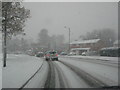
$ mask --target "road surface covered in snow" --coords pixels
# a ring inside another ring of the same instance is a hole
[[[62,62],[56,61],[45,61],[44,63],[45,65],[42,67],[44,68],[40,70],[35,77],[30,80],[30,82],[23,88],[81,88],[92,87],[87,84],[86,83],[83,79],[68,67],[61,63]],[[45,66],[46,65],[47,65],[49,66],[45,68]],[[46,69],[48,72],[48,73],[45,71]],[[47,78],[46,76],[47,74]],[[48,68],[48,71],[47,69]]]
[[[108,85],[112,85],[112,86],[116,85],[114,86],[118,85],[118,66],[117,68],[118,64],[114,65],[115,64],[111,65],[111,62],[109,66],[109,62],[107,63],[107,60],[106,62],[107,64],[103,64],[105,63],[104,61],[92,60],[79,59],[79,61],[77,58],[77,60],[73,58],[60,58],[61,61],[66,62],[70,64],[79,68],[80,69],[81,69],[91,75],[97,78]],[[100,63],[97,63],[98,62]]]
[[[47,78],[43,80],[39,81],[44,83],[43,85],[42,83],[42,88],[87,88],[96,87],[113,86],[117,86],[118,84],[118,68],[110,65],[104,64],[99,63],[83,61],[79,60],[79,61],[75,59],[65,58],[61,57],[63,58],[59,58],[59,61],[48,61],[46,65],[48,65],[48,70]],[[29,88],[31,87],[33,82],[35,83],[36,82],[33,77],[33,81],[29,82],[30,84],[26,86]],[[36,77],[38,81],[38,79],[41,77]],[[39,76],[42,76],[40,73]],[[34,86],[32,87],[37,88],[39,87],[34,87]],[[46,69],[47,71],[47,68]]]
[[[66,81],[64,82],[68,84],[67,85],[65,88],[89,88],[90,86],[83,80],[84,79],[80,77],[77,73],[70,69],[72,68],[68,67],[65,65],[57,61],[55,61],[55,62],[58,68],[59,67],[61,69],[60,72],[63,73],[65,79]]]
[[[59,57],[59,61],[45,61],[45,59],[43,58],[39,58],[34,56],[20,55],[10,55],[8,56],[7,67],[5,68],[3,68],[3,88],[21,88],[21,89],[22,90],[22,88],[88,88],[94,87],[113,86],[117,86],[118,84],[118,69],[115,63],[112,63],[109,65],[110,62],[100,60],[97,64],[98,60],[80,59],[65,57]],[[104,63],[107,62],[107,64],[101,64]]]

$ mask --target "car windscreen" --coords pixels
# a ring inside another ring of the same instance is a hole
[[[56,52],[48,52],[51,54],[56,54]]]

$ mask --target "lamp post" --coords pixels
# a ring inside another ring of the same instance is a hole
[[[69,51],[68,51],[70,54],[70,27],[67,28],[65,25],[64,28],[69,30]]]

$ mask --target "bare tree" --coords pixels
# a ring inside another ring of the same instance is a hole
[[[39,34],[38,37],[38,41],[42,47],[43,46],[44,46],[49,48],[50,46],[50,36],[48,34],[48,30],[46,29],[42,29]]]
[[[115,31],[111,29],[104,29],[102,30],[95,30],[91,32],[86,32],[88,33],[84,36],[81,37],[85,40],[94,39],[100,39],[104,42],[107,47],[112,46],[114,41],[118,38],[116,37],[117,35]]]

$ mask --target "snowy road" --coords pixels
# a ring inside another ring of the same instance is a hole
[[[118,86],[118,63],[114,62],[115,61],[98,60],[86,59],[82,59],[66,57],[59,57],[59,61],[45,61],[45,59],[43,58],[39,58],[34,56],[22,55],[10,55],[8,56],[7,67],[5,68],[3,68],[3,88],[17,88],[20,90],[21,90],[24,88],[90,88],[94,87],[113,86]]]
[[[52,61],[47,62],[50,64],[50,68],[48,69],[52,72],[48,72],[51,74],[48,74],[48,78],[46,83],[48,84],[44,86],[46,87],[44,88],[77,88],[75,87],[80,88],[83,87],[81,88],[90,87],[81,79],[83,78],[81,78],[73,71],[67,66],[58,61],[53,61],[55,62]]]
[[[72,58],[68,58],[62,57],[58,59],[60,60],[58,61],[44,61],[45,65],[43,66],[44,70],[40,70],[40,72],[39,73],[35,80],[33,77],[33,81],[29,82],[29,84],[25,87],[30,88],[87,88],[96,87],[113,86],[118,86],[118,71],[117,64],[103,61],[87,60],[82,60],[84,59],[78,60]],[[39,86],[38,84],[36,80],[39,80]],[[35,85],[31,84],[33,83],[37,83]]]
[[[117,86],[118,84],[118,63],[112,63],[108,61],[97,60],[79,59],[80,60],[76,59],[78,60],[71,58],[60,58],[60,61],[62,61],[70,64],[74,66],[75,66],[81,70],[82,70],[87,73],[101,81],[107,85],[112,86]]]
[[[92,87],[87,84],[86,83],[77,73],[70,69],[71,68],[58,61],[44,61],[44,64],[37,74],[36,74],[34,78],[32,78],[24,88],[81,88]]]

